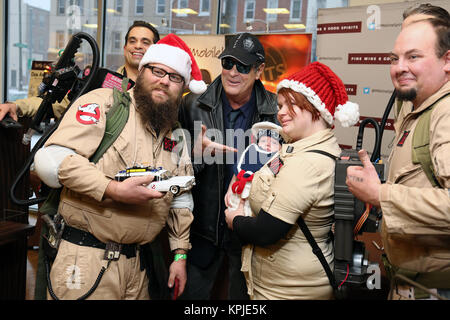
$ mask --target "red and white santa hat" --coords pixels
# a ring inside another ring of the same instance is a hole
[[[282,88],[288,88],[304,95],[311,104],[319,111],[321,115],[328,124],[333,125],[335,119],[339,120],[343,127],[348,127],[352,126],[358,122],[360,117],[358,104],[349,101],[344,84],[338,76],[327,66],[319,62],[313,62],[300,71],[293,74],[280,82],[277,86],[277,92]]]
[[[169,34],[149,47],[140,62],[139,67],[139,72],[144,65],[151,63],[158,63],[163,64],[173,69],[183,77],[190,90],[194,93],[203,93],[207,88],[205,83],[202,79],[201,72],[190,49],[183,40],[174,34]]]

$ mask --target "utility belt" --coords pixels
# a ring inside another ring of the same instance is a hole
[[[121,254],[125,255],[127,259],[131,258],[136,257],[136,253],[141,247],[137,244],[121,244],[110,242],[112,243],[104,243],[97,239],[95,236],[88,232],[66,225],[62,234],[62,239],[77,245],[96,248],[105,250],[105,260],[117,260]]]
[[[137,250],[141,250],[141,246],[137,244],[120,244],[112,242],[107,243],[103,243],[90,233],[67,225],[64,225],[61,238],[76,245],[96,248],[104,250],[104,260],[107,260],[107,265],[102,267],[93,286],[83,295],[76,300],[83,300],[89,297],[97,288],[104,274],[108,268],[111,262],[119,260],[121,254],[125,255],[127,259],[132,258],[137,256]],[[47,253],[44,258],[46,267],[47,281],[47,286],[50,296],[55,300],[59,300],[54,291],[50,279],[50,264],[49,259],[54,254],[56,258],[57,246],[56,248],[44,240],[45,247],[49,250],[50,254]],[[140,254],[140,268],[142,272],[145,269],[148,275],[150,264],[144,259],[142,254]],[[59,245],[59,239],[55,242]]]
[[[436,289],[450,289],[450,271],[419,272],[401,268],[390,263],[385,254],[384,253],[381,257],[388,277],[393,285],[406,285],[414,287],[415,297],[417,299],[423,299],[428,298],[430,294],[427,289],[431,288]]]
[[[140,267],[141,271],[145,270],[149,281],[149,287],[148,289],[153,300],[170,299],[170,293],[167,286],[168,275],[161,246],[158,239],[150,243],[142,245],[136,244],[103,243],[90,233],[67,225],[66,224],[60,238],[77,245],[91,247],[105,250],[104,260],[108,260],[108,266],[111,261],[118,260],[120,255],[125,255],[127,259],[135,257],[139,249]],[[107,268],[101,270],[96,283],[81,299],[88,297],[96,288]],[[56,295],[51,291],[51,296],[55,299]],[[50,282],[48,287],[51,288]]]

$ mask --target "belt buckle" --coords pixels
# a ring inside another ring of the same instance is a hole
[[[117,243],[111,242],[107,242],[106,245],[104,256],[104,260],[112,261],[116,261],[119,260],[120,256],[120,253],[122,245]]]
[[[50,246],[55,249],[58,250],[61,240],[65,225],[65,223],[62,217],[58,212],[53,219],[47,214],[42,216],[42,220],[47,224],[48,230],[48,235],[43,235],[44,239],[46,239]]]

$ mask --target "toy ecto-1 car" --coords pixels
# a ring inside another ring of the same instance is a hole
[[[166,192],[170,191],[173,195],[177,195],[181,191],[190,190],[195,184],[195,176],[173,176],[170,172],[166,170],[161,167],[141,166],[134,166],[120,171],[115,177],[115,181],[123,181],[128,178],[133,177],[149,175],[153,175],[154,177],[153,181],[146,187],[160,192]]]

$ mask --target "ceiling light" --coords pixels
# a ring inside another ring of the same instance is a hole
[[[172,13],[173,12],[177,14],[197,14],[199,13],[189,8],[183,8],[181,9],[172,9]]]
[[[96,29],[97,29],[98,25],[96,24],[83,24],[83,27],[87,28]]]
[[[284,24],[284,27],[287,29],[304,29],[307,27],[303,24]]]
[[[263,11],[267,13],[268,14],[288,14],[291,12],[285,8],[263,8]]]

